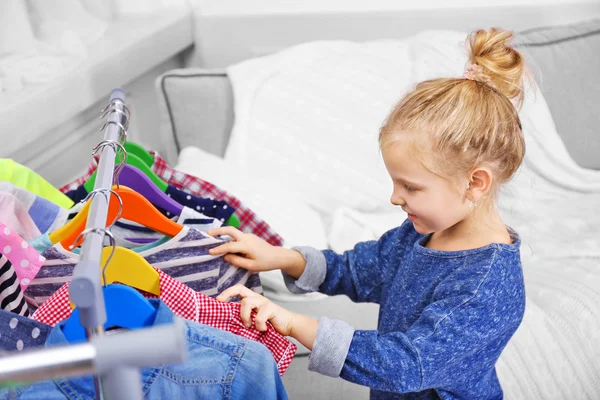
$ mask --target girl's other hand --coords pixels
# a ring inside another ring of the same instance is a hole
[[[267,326],[266,322],[269,321],[278,333],[284,336],[289,336],[291,332],[294,317],[293,313],[273,303],[266,298],[241,284],[238,284],[223,291],[220,295],[215,298],[219,301],[224,302],[235,296],[242,297],[240,313],[241,318],[246,327],[250,328],[252,325],[252,311],[257,311],[253,322],[258,331],[267,331]]]

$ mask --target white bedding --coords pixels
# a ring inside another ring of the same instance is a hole
[[[215,169],[226,169],[248,183],[258,178],[265,185],[277,186],[279,190],[259,214],[294,244],[310,244],[342,251],[360,240],[376,239],[386,230],[400,224],[406,215],[388,205],[391,187],[377,151],[377,131],[387,112],[404,90],[419,80],[441,76],[460,76],[466,63],[463,41],[467,33],[453,32],[426,32],[406,40],[358,43],[342,42],[321,42],[301,45],[274,55],[237,64],[228,69],[234,91],[236,120],[226,158],[215,163]],[[522,255],[527,294],[527,309],[523,323],[505,350],[498,364],[498,372],[507,399],[600,399],[600,233],[600,172],[582,169],[569,156],[557,132],[542,94],[529,92],[521,114],[527,146],[526,160],[514,179],[500,194],[499,206],[506,223],[518,232],[523,240]],[[199,150],[189,149],[181,153],[179,169],[211,179],[194,168]],[[251,184],[240,198],[251,201],[257,196]],[[214,181],[227,189],[227,182]],[[283,199],[294,199],[293,207]]]

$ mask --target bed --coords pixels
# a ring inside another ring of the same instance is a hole
[[[466,33],[477,26],[496,25],[519,31],[516,43],[532,65],[539,91],[521,112],[529,153],[522,169],[501,197],[503,217],[524,238],[522,252],[528,299],[525,319],[496,366],[507,399],[591,399],[600,397],[600,309],[600,220],[595,209],[600,202],[600,168],[598,128],[600,25],[600,5],[587,3],[577,6],[522,7],[518,13],[507,7],[403,13],[379,13],[213,18],[198,17],[196,60],[203,60],[203,66],[169,71],[156,80],[156,90],[162,110],[160,152],[185,172],[196,174],[233,192],[283,235],[287,246],[302,244],[342,251],[358,241],[374,239],[404,219],[402,212],[388,205],[389,189],[376,147],[376,130],[394,100],[413,82],[442,74],[458,76],[465,65],[457,46]],[[377,306],[371,304],[351,305],[347,298],[316,295],[290,298],[274,274],[263,277],[267,294],[285,307],[314,316],[325,315],[346,320],[358,329],[376,329]],[[339,399],[360,399],[369,397],[366,388],[306,371],[307,351],[300,351],[284,379],[290,398]],[[283,25],[292,28],[281,35],[274,35]],[[224,47],[225,30],[230,46]],[[351,27],[369,27],[359,31]]]

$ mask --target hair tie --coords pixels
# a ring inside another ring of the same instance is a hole
[[[467,67],[465,71],[462,76],[463,78],[471,80],[478,80],[476,79],[475,78],[476,74],[481,72],[481,67],[475,63],[470,63]]]
[[[471,80],[485,84],[493,89],[498,90],[496,86],[492,81],[489,76],[483,75],[483,70],[481,66],[475,63],[470,63],[467,67],[462,77],[465,79]]]

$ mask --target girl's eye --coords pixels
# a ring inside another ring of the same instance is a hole
[[[416,189],[409,185],[405,184],[404,183],[404,188],[409,192],[415,191]]]

